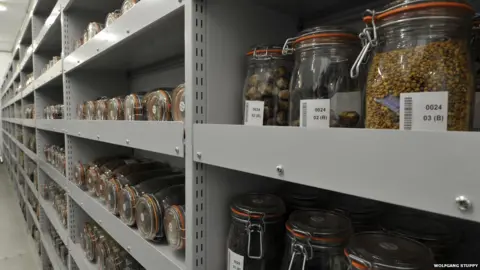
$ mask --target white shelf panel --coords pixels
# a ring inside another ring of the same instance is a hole
[[[47,70],[34,81],[35,87],[35,89],[38,89],[43,86],[47,85],[52,81],[62,76],[62,60],[59,60],[59,61],[52,66],[52,67]]]
[[[123,223],[120,219],[113,215],[97,200],[91,197],[79,188],[73,183],[69,182],[69,187],[70,195],[75,202],[110,235],[142,265],[147,269],[157,269],[160,267],[166,270],[181,269],[186,270],[186,265],[183,256],[173,251],[168,245],[162,244],[161,245],[153,244],[142,238],[138,232]]]
[[[38,159],[37,163],[39,167],[40,168],[53,180],[61,187],[66,190],[67,190],[67,180],[65,176],[50,164],[43,160],[39,159]]]
[[[21,119],[21,124],[25,126],[35,128],[36,126],[35,119]]]
[[[69,135],[129,147],[180,157],[184,157],[184,146],[183,142],[184,132],[184,125],[180,122],[137,121],[105,121],[83,120],[70,120],[65,122],[65,131]]]
[[[134,7],[86,43],[70,54],[65,58],[64,65],[65,72],[69,72],[93,60],[97,57],[110,51],[115,47],[120,46],[125,41],[133,39],[136,34],[146,29],[156,21],[166,18],[170,14],[183,6],[185,1],[157,0],[143,0],[137,3]],[[165,42],[169,41],[166,38]],[[122,58],[122,55],[117,56]]]
[[[47,233],[40,231],[42,241],[47,254],[54,269],[55,270],[66,270],[67,268],[63,263],[58,255],[54,249],[54,246],[51,237]]]
[[[45,23],[42,28],[33,42],[35,45],[35,47],[39,47],[45,38],[46,35],[48,39],[48,35],[52,28],[52,26],[56,23],[60,24],[60,21],[57,21],[61,13],[61,1],[58,1],[54,8],[49,16],[45,21]]]
[[[22,119],[18,118],[1,118],[5,121],[16,124],[20,124],[21,126],[22,122]]]
[[[52,202],[44,200],[43,198],[39,197],[39,202],[46,214],[51,223],[64,243],[68,243],[68,236],[67,231],[63,226],[58,216],[58,215],[53,207]]]
[[[28,157],[34,161],[37,161],[37,156],[34,152],[29,149],[24,145],[22,143],[15,139],[14,141],[19,147]]]
[[[480,210],[460,211],[455,202],[456,196],[463,195],[467,197],[476,205],[480,205],[480,189],[479,172],[475,169],[480,158],[480,134],[473,132],[406,132],[394,130],[338,129],[307,129],[291,127],[253,127],[237,125],[224,125],[196,124],[194,128],[194,136],[193,140],[195,161],[217,166],[358,196],[480,222]],[[283,173],[277,172],[277,166],[283,167]]]
[[[36,83],[37,82],[33,81],[31,83],[27,85],[24,89],[21,90],[19,94],[20,94],[22,98],[27,96],[35,90],[36,86]]]
[[[53,120],[49,119],[37,119],[36,122],[36,127],[39,129],[51,131],[55,132],[64,133],[66,129],[65,128],[66,124],[65,123],[66,121],[62,119],[57,119]]]
[[[97,270],[98,268],[97,264],[95,264],[87,260],[85,254],[80,245],[81,244],[73,244],[73,241],[69,240],[69,248],[70,254],[73,258],[75,262],[80,270]]]

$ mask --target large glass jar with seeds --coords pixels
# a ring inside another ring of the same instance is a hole
[[[247,54],[248,60],[248,65],[247,76],[244,85],[244,97],[243,101],[244,117],[244,124],[249,125],[275,125],[284,126],[288,125],[288,107],[289,93],[288,89],[291,69],[292,65],[289,57],[282,55],[281,46],[265,45],[254,46]]]
[[[346,127],[353,128],[362,126],[362,96],[357,80],[350,78],[349,71],[361,48],[360,40],[355,32],[345,28],[333,26],[322,26],[304,30],[299,36],[287,40],[284,46],[283,54],[294,53],[295,57],[295,63],[290,86],[290,110],[289,125],[295,126],[319,128],[338,127]]]
[[[473,9],[465,0],[422,0],[418,1],[398,0],[387,5],[381,10],[374,12],[369,10],[363,20],[368,26],[361,34],[364,47],[351,71],[352,78],[356,76],[361,68],[361,62],[370,61],[366,85],[366,113],[365,124],[366,128],[385,129],[453,131],[465,131],[471,129],[474,86],[474,75],[470,52],[470,45]]]

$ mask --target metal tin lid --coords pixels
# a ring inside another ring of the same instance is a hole
[[[185,206],[174,205],[166,209],[165,213],[164,222],[165,232],[168,244],[176,250],[181,250],[185,249],[186,240],[185,235],[186,226],[185,211]]]
[[[313,242],[318,243],[327,243],[331,244],[333,243],[340,244],[348,240],[353,231],[350,221],[347,217],[338,213],[326,211],[295,211],[290,216],[286,224],[287,231],[297,239],[308,239]]]
[[[231,204],[232,217],[233,216],[237,218],[246,220],[251,219],[262,219],[266,220],[283,216],[286,212],[285,205],[281,198],[275,195],[269,194],[247,194],[236,197]]]
[[[157,234],[159,227],[159,219],[161,215],[161,210],[160,206],[158,202],[154,196],[148,194],[144,194],[138,201],[136,208],[136,222],[142,237],[149,240],[154,240]]]
[[[380,266],[383,268],[404,269],[430,269],[434,262],[431,252],[427,247],[420,243],[411,239],[399,236],[395,236],[380,232],[367,232],[354,235],[345,249],[346,256],[350,259],[353,266],[359,269],[371,269]]]

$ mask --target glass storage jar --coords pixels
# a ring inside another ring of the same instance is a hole
[[[385,212],[385,208],[383,204],[379,202],[371,200],[353,196],[338,194],[333,195],[330,201],[333,211],[342,213],[350,219],[353,226],[355,232],[376,231],[380,229],[379,222],[382,216]]]
[[[96,112],[95,103],[97,102],[93,101],[87,101],[85,104],[85,119],[88,120],[95,120]]]
[[[95,119],[98,120],[107,120],[108,116],[107,104],[108,100],[106,97],[103,97],[95,101]]]
[[[357,75],[361,65],[369,56],[369,51],[374,51],[370,61],[366,85],[366,109],[365,124],[366,128],[416,130],[444,130],[465,131],[470,129],[472,123],[474,80],[469,46],[473,9],[465,0],[421,0],[413,2],[409,0],[398,0],[389,4],[381,11],[369,11],[364,18],[367,27],[361,35],[365,46],[352,68],[352,78]]]
[[[139,93],[137,94],[132,94],[128,95],[125,97],[124,106],[124,119],[127,120],[131,121],[136,120],[145,120],[144,113],[144,112],[146,108],[146,101],[148,97],[148,94],[143,93]]]
[[[139,162],[135,159],[114,159],[104,164],[100,167],[90,167],[87,173],[87,186],[88,190],[91,195],[96,195],[96,191],[97,183],[102,180],[100,178],[103,173],[109,170],[114,170],[124,165],[130,164]]]
[[[84,103],[80,103],[77,107],[77,119],[82,120],[86,119],[86,104]]]
[[[282,270],[308,270],[321,269],[344,270],[348,269],[348,263],[345,257],[343,250],[353,232],[350,220],[346,217],[338,213],[330,212],[321,210],[317,211],[298,211],[292,212],[286,224],[287,236],[284,260],[283,258]]]
[[[348,259],[352,269],[362,270],[369,269],[381,270],[404,269],[412,269],[423,270],[432,269],[434,261],[430,250],[422,244],[414,240],[399,236],[390,235],[386,233],[378,232],[365,232],[354,235],[350,240],[345,250],[345,254]]]
[[[262,125],[275,125],[284,126],[288,125],[289,93],[288,89],[291,70],[292,66],[291,57],[282,55],[282,51],[281,46],[269,45],[260,45],[254,47],[247,53],[248,63],[247,75],[244,85],[244,96],[243,100],[244,118],[243,120],[244,124],[250,124],[263,119]],[[254,110],[263,108],[263,116],[256,114]]]
[[[165,233],[167,241],[170,247],[171,247],[175,250],[184,250],[186,245],[186,228],[185,205],[172,205],[165,210],[165,216],[163,221],[165,229]]]
[[[171,108],[172,104],[172,100],[170,92],[166,90],[157,90],[150,93],[147,101],[146,102],[146,108],[147,120],[152,121],[170,121],[172,118]]]
[[[74,172],[74,176],[75,182],[78,186],[83,188],[86,184],[87,174],[91,166],[92,167],[101,167],[101,166],[109,161],[115,159],[111,157],[100,157],[102,158],[98,158],[87,164],[85,164],[80,161],[78,161],[76,166],[75,167]]]
[[[139,0],[126,0],[122,3],[121,10],[122,15],[126,13],[129,10],[136,4],[141,1]]]
[[[231,223],[227,243],[228,252],[227,269],[260,270],[276,270],[280,269],[283,249],[284,231],[284,215],[286,211],[285,204],[279,197],[269,194],[246,194],[235,198],[231,204],[230,208],[231,212]]]
[[[107,207],[112,214],[119,215],[118,206],[119,202],[118,202],[120,194],[122,190],[126,185],[133,186],[153,178],[165,176],[170,175],[179,174],[182,172],[173,170],[170,168],[161,168],[163,169],[158,169],[139,172],[127,175],[117,175],[108,180],[107,189],[107,195],[106,201]]]
[[[88,24],[87,32],[88,40],[90,40],[104,28],[105,27],[101,24],[96,22],[92,22]]]
[[[107,104],[108,114],[108,120],[124,120],[124,113],[123,111],[124,107],[123,102],[124,104],[124,97],[117,97],[110,99]]]
[[[172,115],[173,121],[178,121],[183,122],[185,117],[185,111],[186,107],[185,102],[185,84],[181,84],[175,88],[172,93]]]
[[[355,32],[342,27],[330,26],[319,26],[302,31],[298,37],[287,39],[283,49],[284,54],[295,53],[295,65],[292,75],[290,86],[290,113],[289,122],[290,126],[313,127],[344,127],[353,128],[362,126],[362,94],[357,79],[351,79],[349,71],[361,48],[360,40]]]
[[[164,239],[165,235],[165,230],[163,222],[166,209],[172,205],[180,205],[185,204],[185,188],[184,183],[180,185],[170,186],[159,191],[154,194],[143,194],[138,200],[136,207],[136,223],[142,237],[148,240],[155,241],[160,241]]]
[[[107,27],[113,23],[117,18],[121,16],[121,10],[115,10],[115,11],[108,13],[108,14],[105,20],[105,27]]]
[[[185,175],[181,174],[176,175],[171,175],[162,177],[158,177],[147,180],[149,181],[144,181],[134,186],[126,186],[123,188],[118,200],[118,206],[120,217],[123,222],[128,225],[132,226],[136,224],[136,208],[139,197],[145,194],[153,194],[167,187],[175,185],[184,184],[185,180]]]

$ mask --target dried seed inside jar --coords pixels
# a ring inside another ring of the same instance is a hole
[[[366,128],[387,129],[399,129],[399,101],[401,93],[448,91],[448,113],[447,130],[464,131],[469,129],[473,87],[473,77],[470,71],[470,63],[468,47],[465,41],[451,40],[445,41],[433,42],[425,45],[379,53],[374,56],[367,79],[366,94],[366,117],[365,122]]]

